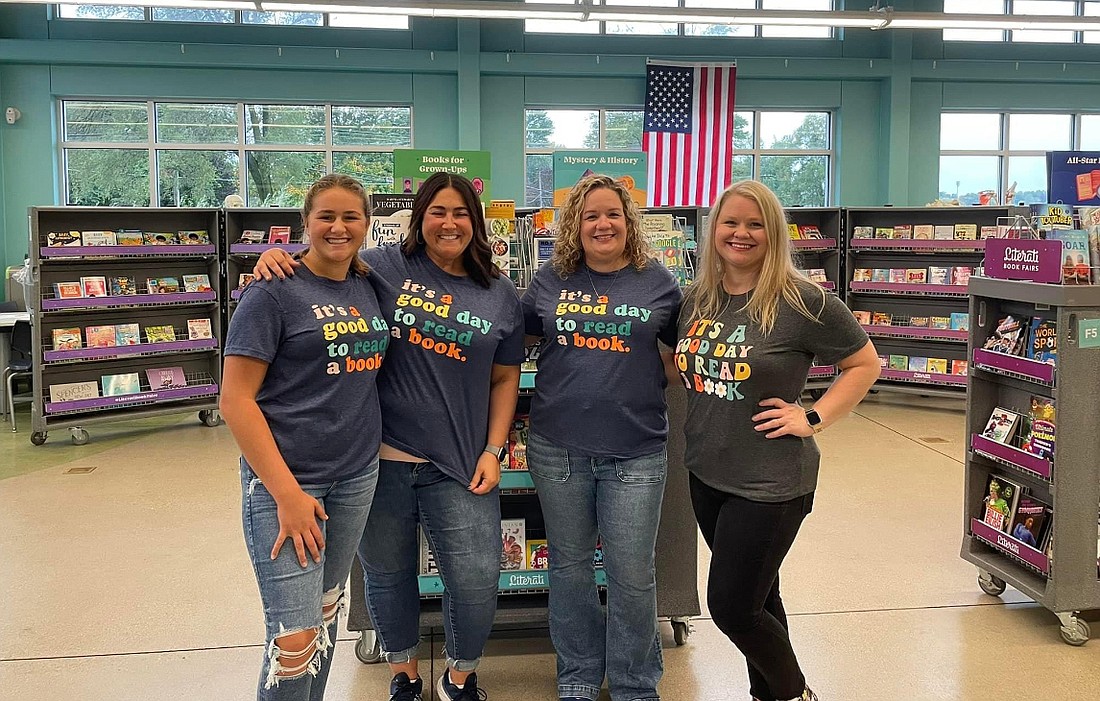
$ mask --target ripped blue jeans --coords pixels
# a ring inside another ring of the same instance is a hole
[[[328,521],[318,522],[326,542],[319,564],[307,553],[307,567],[301,567],[292,541],[285,541],[275,561],[269,556],[280,529],[277,503],[242,457],[241,463],[242,515],[245,539],[256,576],[264,610],[266,642],[257,697],[257,701],[320,701],[323,697],[336,638],[338,613],[344,602],[344,587],[371,508],[378,477],[378,459],[368,463],[355,477],[335,482],[300,485],[304,491],[321,502],[328,517]],[[277,637],[313,629],[317,634],[310,644],[299,650],[280,650]]]

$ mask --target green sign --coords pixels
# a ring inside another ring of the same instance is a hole
[[[491,175],[491,154],[487,151],[460,151],[397,149],[394,153],[394,193],[407,194],[415,193],[424,180],[439,171],[461,175],[472,181],[483,202],[488,203],[491,197],[490,181]]]
[[[553,156],[554,207],[562,205],[571,188],[583,177],[590,174],[606,175],[622,182],[640,208],[646,206],[648,174],[646,154],[641,152],[619,151],[554,151]]]
[[[1079,319],[1078,334],[1079,348],[1095,348],[1100,347],[1100,319]]]

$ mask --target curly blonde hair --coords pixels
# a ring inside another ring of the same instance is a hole
[[[554,252],[551,258],[551,264],[562,279],[573,273],[585,256],[580,235],[582,215],[586,198],[593,190],[608,189],[617,194],[621,202],[626,221],[626,241],[624,254],[628,262],[639,270],[645,267],[653,253],[641,230],[641,211],[623,184],[605,175],[594,174],[582,178],[570,191],[560,210],[560,214]]]

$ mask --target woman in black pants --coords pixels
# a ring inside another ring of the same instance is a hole
[[[759,701],[815,700],[792,649],[779,588],[778,571],[813,503],[820,456],[813,436],[847,414],[864,396],[879,374],[879,362],[873,345],[843,302],[797,272],[792,260],[784,213],[776,195],[760,182],[742,181],[725,190],[712,209],[706,240],[700,245],[700,274],[687,294],[681,315],[675,361],[688,395],[686,467],[690,470],[692,504],[702,533],[712,552],[707,602],[715,623],[746,656],[752,696]],[[841,375],[809,412],[798,403],[813,358],[838,366]]]

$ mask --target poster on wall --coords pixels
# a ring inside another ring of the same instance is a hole
[[[364,238],[363,248],[368,248],[401,243],[407,234],[411,217],[413,194],[395,194],[371,193],[372,213],[368,235]]]
[[[487,151],[461,151],[406,149],[395,149],[394,154],[394,193],[399,194],[414,194],[425,180],[433,174],[440,171],[464,176],[472,182],[483,203],[488,203],[491,198],[490,178],[491,174],[491,154]]]
[[[648,172],[646,154],[642,152],[620,151],[554,151],[553,156],[553,179],[554,187],[553,206],[559,206],[563,204],[569,191],[582,177],[592,174],[606,175],[621,182],[631,194],[633,200],[641,207],[646,206]]]
[[[1047,165],[1047,202],[1071,205],[1100,205],[1100,152],[1066,151],[1055,151],[1046,153]]]

